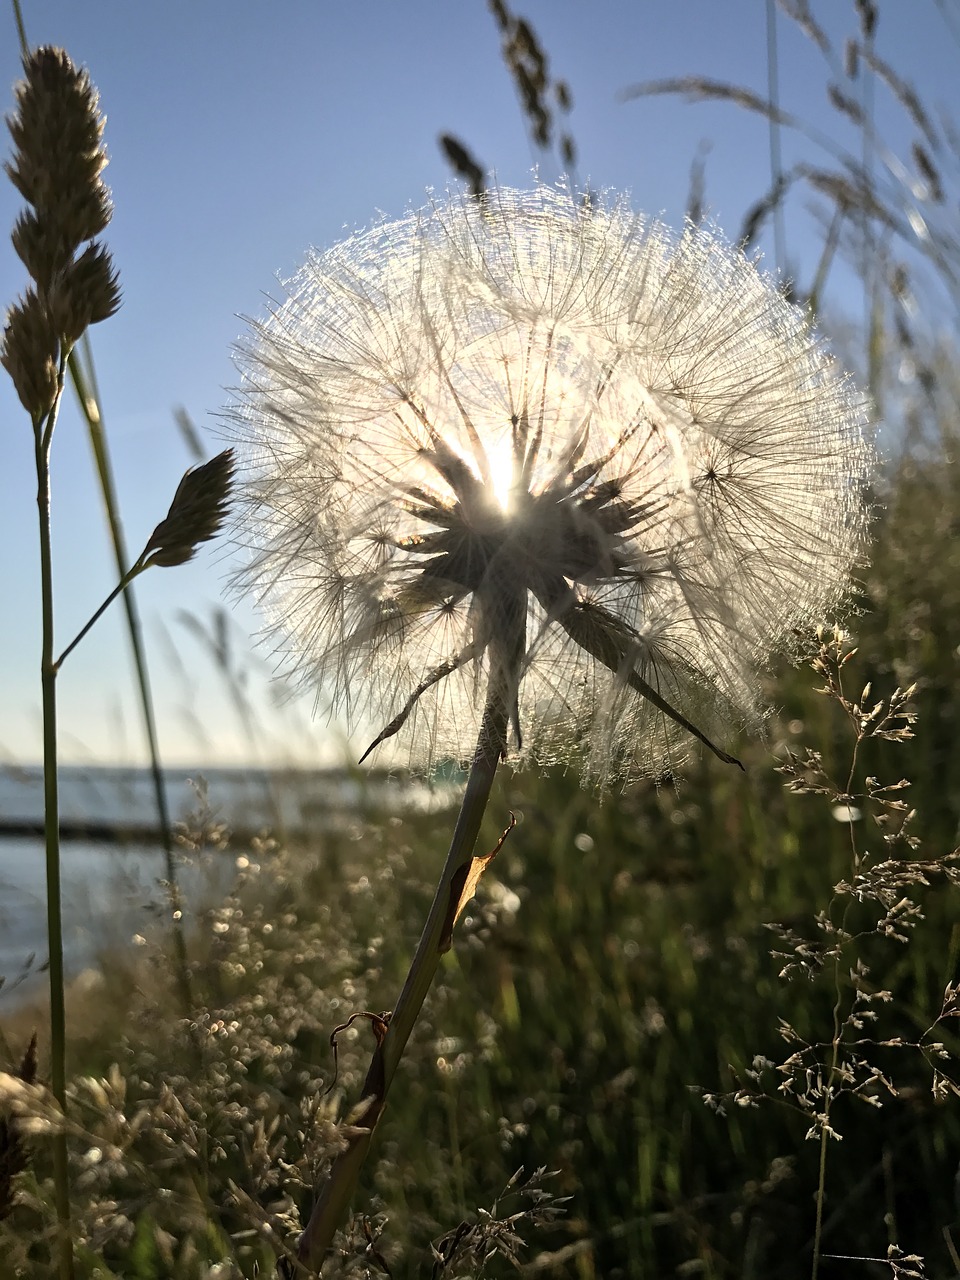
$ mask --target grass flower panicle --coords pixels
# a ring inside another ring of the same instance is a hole
[[[101,175],[107,163],[98,97],[86,71],[76,68],[64,51],[45,45],[24,57],[24,80],[16,86],[17,110],[6,120],[14,146],[12,159],[4,164],[5,172],[28,205],[18,215],[12,234],[13,246],[34,282],[8,311],[0,351],[0,361],[10,374],[21,402],[36,422],[50,412],[58,397],[62,372],[59,367],[88,326],[110,317],[120,306],[119,284],[109,251],[95,238],[107,227],[112,211],[108,192]]]
[[[242,576],[275,622],[296,672],[325,692],[353,725],[380,729],[374,746],[398,733],[412,766],[465,755],[480,731],[489,688],[499,687],[510,727],[511,753],[543,763],[573,759],[599,780],[663,771],[681,759],[692,733],[708,742],[758,714],[755,670],[793,629],[814,622],[841,597],[864,531],[863,487],[871,459],[861,400],[824,351],[803,312],[789,304],[755,266],[704,228],[688,227],[679,237],[633,213],[622,198],[581,205],[570,192],[541,186],[529,193],[495,189],[480,200],[452,195],[312,256],[241,350],[242,398],[233,415],[248,467],[242,519],[253,555]]]
[[[193,559],[200,545],[215,538],[221,530],[229,508],[234,468],[232,450],[224,450],[206,463],[188,470],[181,479],[166,517],[153,531],[138,562],[145,567],[152,565],[171,567],[181,565]]]

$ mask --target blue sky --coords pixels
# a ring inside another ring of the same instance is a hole
[[[212,452],[219,448],[218,417],[236,380],[229,354],[247,315],[258,315],[311,245],[325,247],[382,212],[397,214],[453,180],[436,138],[453,132],[507,185],[528,185],[536,161],[547,181],[559,176],[558,162],[533,150],[499,48],[499,34],[483,0],[290,0],[269,6],[253,0],[174,0],[151,6],[122,0],[23,0],[29,40],[60,44],[89,69],[101,95],[116,213],[107,234],[125,293],[122,311],[91,334],[128,542],[135,554],[164,513],[190,456],[172,419],[177,404],[187,408]],[[541,37],[553,72],[570,84],[579,181],[630,191],[636,207],[682,221],[692,160],[705,143],[709,215],[732,236],[770,179],[767,125],[735,108],[662,98],[622,102],[617,92],[641,80],[698,73],[766,91],[765,0],[512,0]],[[221,679],[182,613],[209,624],[232,566],[229,548],[213,548],[183,569],[153,570],[138,581],[164,757],[188,764],[240,761],[252,753]],[[35,490],[31,428],[5,378],[0,383],[0,575],[5,613],[0,670],[0,759],[28,763],[40,756],[39,615]],[[58,639],[64,645],[114,585],[112,560],[84,427],[67,399],[54,446],[54,531]],[[63,753],[72,759],[136,763],[145,752],[121,607],[116,607],[66,664],[59,681]],[[876,48],[935,105],[957,109],[958,0],[887,0],[881,10]],[[311,716],[311,699],[291,700],[271,681],[270,657],[250,643],[259,623],[251,609],[227,602],[238,663],[246,672],[260,727],[256,751],[274,759],[307,762],[342,758],[343,734]],[[824,60],[782,15],[777,23],[782,103],[843,139],[827,100]],[[801,277],[816,258],[815,226],[800,199],[787,210],[790,263]],[[810,0],[836,47],[858,28],[852,0]],[[7,110],[20,63],[12,13],[5,5],[0,18],[0,76]],[[912,135],[881,86],[875,88],[880,128],[905,155]],[[11,302],[25,278],[2,230],[0,298]],[[11,227],[20,197],[0,181],[0,229]],[[785,160],[812,153],[808,142],[784,136]],[[765,238],[766,266],[773,270],[772,245]]]

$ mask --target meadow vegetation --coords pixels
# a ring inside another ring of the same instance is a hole
[[[842,338],[888,424],[871,544],[845,634],[830,625],[798,640],[806,660],[768,673],[772,714],[763,739],[742,743],[743,775],[706,754],[675,787],[641,783],[601,802],[569,772],[500,774],[484,820],[479,848],[494,847],[513,812],[518,819],[463,918],[402,1062],[354,1207],[324,1276],[405,1278],[527,1275],[610,1279],[803,1280],[807,1277],[960,1276],[958,1029],[960,725],[960,393],[954,341],[926,331],[911,300],[952,307],[957,256],[942,194],[956,183],[956,144],[872,50],[879,13],[859,0],[837,106],[848,121],[867,74],[896,91],[918,132],[911,182],[898,187],[865,156],[813,157],[803,173],[779,174],[754,211],[751,233],[806,182],[822,201],[824,259],[793,291],[829,325],[826,289],[833,254],[865,264],[866,329]],[[267,1275],[292,1251],[326,1169],[344,1142],[382,1014],[403,980],[447,845],[452,814],[394,815],[361,806],[353,825],[288,849],[269,835],[242,845],[204,814],[177,835],[179,859],[233,859],[235,885],[211,910],[189,909],[186,935],[157,928],[137,952],[104,955],[99,987],[70,999],[66,1122],[46,1090],[48,1041],[31,1048],[35,1010],[4,1012],[0,1045],[0,1278],[54,1275],[58,1239],[50,1133],[66,1134],[77,1277],[210,1280]],[[536,74],[537,37],[501,3],[492,5],[537,144],[553,145]],[[804,3],[782,6],[816,43],[819,29]],[[930,211],[930,236],[917,241],[907,211]],[[447,155],[475,165],[465,144],[446,138]],[[785,113],[767,99],[766,114],[778,128]],[[738,86],[712,86],[737,101]]]
[[[361,1186],[362,1214],[342,1238],[342,1275],[510,1275],[513,1248],[530,1274],[591,1276],[800,1277],[810,1275],[823,1131],[826,1135],[821,1275],[889,1274],[888,1246],[925,1256],[928,1275],[953,1275],[954,1179],[960,1127],[954,1087],[957,1007],[947,996],[960,942],[950,858],[952,826],[886,808],[912,792],[880,792],[907,772],[923,787],[924,724],[913,741],[862,740],[854,784],[847,781],[857,730],[836,699],[814,692],[808,672],[788,672],[778,682],[785,714],[770,727],[782,768],[788,746],[797,762],[784,778],[766,746],[748,748],[746,782],[709,761],[677,791],[643,786],[601,806],[568,775],[504,777],[495,795],[481,840],[493,845],[510,808],[522,818],[483,883],[414,1035]],[[285,851],[269,841],[238,850],[235,891],[200,920],[193,941],[194,1017],[180,1018],[168,940],[154,936],[152,955],[104,957],[103,979],[71,1044],[71,1161],[80,1275],[252,1275],[282,1241],[290,1246],[338,1140],[341,1096],[357,1096],[373,1035],[363,1018],[339,1033],[335,1064],[330,1032],[398,987],[428,904],[445,831],[435,816],[397,818],[369,812],[351,830],[319,839],[311,850]],[[36,1136],[0,1236],[14,1275],[43,1275],[49,1213],[45,1141]],[[867,675],[882,699],[888,639],[871,632],[865,613],[858,628],[859,654],[841,670],[856,697]],[[189,856],[223,857],[223,831],[196,829],[183,847]],[[27,1045],[23,1017],[5,1035],[13,1060]],[[526,1172],[489,1219],[482,1214],[521,1167]],[[820,770],[841,780],[821,794],[796,794],[823,782]],[[878,1259],[872,1263],[830,1262],[831,1253]],[[864,810],[851,825],[839,806]],[[524,1193],[526,1176],[549,1169]]]

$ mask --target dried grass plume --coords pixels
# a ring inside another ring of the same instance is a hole
[[[75,66],[63,50],[43,45],[24,57],[24,79],[15,86],[16,111],[7,118],[14,154],[2,167],[27,204],[17,217],[12,234],[13,245],[33,282],[7,311],[0,345],[0,363],[9,373],[21,402],[37,422],[56,404],[66,356],[88,327],[112,316],[120,306],[120,290],[110,253],[96,237],[107,227],[113,209],[101,174],[107,163],[97,94],[86,71]]]

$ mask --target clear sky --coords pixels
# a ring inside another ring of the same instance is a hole
[[[219,449],[218,416],[236,379],[229,354],[247,315],[258,315],[310,246],[324,247],[383,212],[398,214],[453,181],[436,137],[453,132],[507,185],[529,185],[534,162],[548,181],[560,175],[559,162],[532,149],[499,48],[499,34],[483,0],[169,0],[155,5],[118,0],[23,0],[29,40],[61,44],[92,73],[104,109],[115,215],[107,234],[125,293],[121,312],[91,334],[128,543],[135,555],[164,513],[190,456],[172,417],[176,405],[187,408],[211,453]],[[622,102],[617,93],[638,81],[697,73],[767,91],[766,3],[757,0],[510,0],[541,36],[553,73],[569,83],[580,182],[631,191],[635,205],[677,224],[683,218],[692,160],[706,143],[706,193],[711,219],[735,237],[744,213],[770,184],[767,125],[733,106],[690,104],[671,97]],[[152,569],[137,583],[165,759],[191,764],[241,761],[252,754],[239,717],[197,632],[222,607],[232,552],[212,548],[184,569]],[[39,610],[35,486],[30,425],[5,377],[0,380],[0,653],[0,760],[29,763],[40,757]],[[66,399],[54,446],[54,531],[59,649],[114,586],[113,564],[84,426]],[[73,760],[137,763],[145,753],[121,606],[116,606],[71,658],[59,680],[63,751]],[[958,115],[959,0],[883,0],[876,49],[932,103]],[[258,752],[278,760],[339,759],[343,735],[312,715],[310,698],[272,706],[284,693],[271,679],[269,656],[250,643],[259,623],[251,609],[227,602],[234,656],[257,706]],[[844,140],[827,100],[825,61],[782,14],[777,25],[782,104]],[[6,239],[20,198],[4,179],[0,183],[0,301],[11,301],[26,279]],[[802,198],[787,208],[790,266],[801,278],[815,260],[815,225]],[[810,0],[840,56],[844,37],[859,30],[852,0]],[[0,9],[0,75],[7,110],[20,59],[11,10]],[[879,84],[875,104],[881,129],[905,155],[912,135]],[[809,141],[784,135],[785,162],[812,151]],[[769,270],[775,266],[769,233],[761,243]]]

